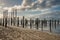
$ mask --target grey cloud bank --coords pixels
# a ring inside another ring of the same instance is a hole
[[[56,5],[60,5],[60,0],[37,0],[33,2],[31,1],[33,0],[23,0],[22,4],[20,4],[26,8],[28,5],[30,9],[40,9],[45,8],[49,8]]]
[[[5,5],[10,7],[14,7],[15,4],[18,8],[18,4],[19,5],[21,10],[30,9],[38,9],[51,8],[53,6],[60,5],[60,0],[34,0],[36,1],[32,0],[0,0],[0,4],[1,3],[5,4],[4,7]]]

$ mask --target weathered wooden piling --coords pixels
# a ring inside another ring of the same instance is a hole
[[[53,19],[51,20],[52,22],[52,28],[53,26]]]
[[[3,19],[3,27],[4,25],[4,17]]]
[[[51,26],[51,22],[53,21],[49,20],[49,22],[50,32],[52,32]]]
[[[59,20],[57,20],[57,23],[59,27]]]
[[[43,20],[41,20],[41,31],[43,31]]]
[[[17,17],[17,25],[19,28],[19,17]]]
[[[36,29],[38,29],[39,23],[38,17],[35,21]]]
[[[14,20],[13,22],[14,24],[15,27],[15,17],[13,18]]]
[[[21,27],[23,24],[22,20],[23,21],[21,18]]]
[[[24,19],[25,17],[23,15],[23,29],[25,25],[24,24]]]
[[[55,21],[55,30],[56,28],[56,19]]]
[[[30,30],[32,27],[32,19],[30,17]]]
[[[28,22],[27,18],[26,20],[25,18],[25,26],[27,26]]]
[[[12,16],[11,18],[11,27],[12,25]]]
[[[5,27],[7,27],[7,18],[5,18]]]
[[[43,22],[44,26],[47,26],[47,20],[45,18]]]

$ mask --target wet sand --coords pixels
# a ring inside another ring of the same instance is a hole
[[[35,30],[26,29],[22,28],[9,27],[8,28],[2,27],[0,27],[0,40],[60,40],[60,36],[58,35],[51,34],[39,31]]]

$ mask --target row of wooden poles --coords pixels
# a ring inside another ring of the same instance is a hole
[[[54,21],[55,28],[56,30],[56,22],[57,22],[58,26],[60,21],[58,20],[49,20],[43,19],[45,20],[39,20],[39,18],[36,18],[34,22],[34,20],[30,18],[30,20],[25,19],[24,15],[21,21],[21,25],[24,29],[26,25],[27,26],[29,20],[29,25],[31,30],[33,26],[32,26],[35,21],[36,30],[37,29],[39,29],[40,22],[41,24],[41,29],[43,32],[43,25],[45,25],[45,27],[48,23],[46,22],[49,22],[49,27],[51,33],[52,31],[51,27],[52,28],[53,27],[53,23]],[[3,26],[8,27],[7,24],[8,24],[7,21],[8,18],[3,18]],[[20,24],[19,20],[20,21],[18,16],[17,18],[17,26],[18,28]],[[13,22],[13,20],[12,22],[13,18],[11,18],[11,27]],[[15,23],[14,24],[15,26]]]

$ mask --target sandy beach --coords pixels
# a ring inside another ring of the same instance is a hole
[[[60,36],[47,33],[35,30],[31,30],[29,29],[30,30],[26,29],[26,30],[22,28],[23,29],[19,28],[7,27],[8,28],[2,27],[0,27],[0,40],[60,40]]]

